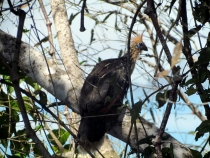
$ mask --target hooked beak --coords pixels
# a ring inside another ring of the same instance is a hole
[[[148,49],[146,45],[142,42],[141,47],[140,49],[146,51],[148,51]]]

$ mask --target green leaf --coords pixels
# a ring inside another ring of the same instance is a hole
[[[0,90],[0,107],[2,105],[6,107],[10,107],[8,106],[12,103],[10,102],[13,102],[14,99],[9,95],[7,94],[2,90]]]
[[[15,101],[12,101],[12,105],[11,103],[12,106],[12,109],[16,110],[18,113],[20,111],[17,101],[13,100]]]
[[[10,94],[14,92],[14,87],[12,86],[7,86],[7,89]]]
[[[37,94],[35,95],[39,94],[41,104],[46,105],[47,105],[47,96],[45,92],[40,90],[38,90],[34,91],[34,94]]]
[[[16,150],[11,150],[13,154],[13,155],[19,153],[21,154],[21,157],[24,157],[30,153],[30,148],[31,146],[29,142],[27,142],[31,139],[29,138],[27,138],[26,135],[26,130],[24,129],[20,130],[18,130],[14,137],[15,138],[14,142],[12,138],[11,140],[11,149],[15,149]]]
[[[193,158],[202,158],[202,156],[200,152],[196,150],[190,149],[191,153],[193,156]]]
[[[20,154],[16,154],[11,156],[11,155],[6,154],[7,157],[10,158],[24,158],[22,157],[21,156]],[[1,157],[1,156],[0,154],[0,158],[3,158],[5,157]]]
[[[200,25],[198,25],[198,26],[188,31],[188,38],[190,38],[194,35],[199,31],[201,31],[199,30],[203,27]]]
[[[195,139],[197,142],[199,138],[203,137],[204,134],[202,132],[202,134],[198,132],[197,131],[195,138]]]
[[[8,137],[11,137],[14,132],[15,134],[16,130],[16,122],[17,124],[20,120],[18,112],[14,110],[11,110],[11,116],[12,114],[11,123],[13,124],[10,124],[11,132],[10,134],[12,134]]]
[[[171,142],[170,147],[170,157],[173,158],[174,158],[173,145]]]
[[[155,148],[151,146],[149,146],[145,148],[143,154],[141,154],[145,157],[143,158],[150,158],[153,153],[155,153]]]
[[[49,36],[47,36],[43,38],[40,40],[41,41],[37,43],[33,46],[36,47],[42,44],[43,43],[47,42],[48,40],[49,42]]]
[[[210,120],[206,120],[204,121],[197,127],[195,131],[197,131],[195,139],[196,141],[205,134],[205,133],[210,132]]]
[[[25,82],[35,89],[36,90],[40,89],[39,88],[38,84],[31,79],[30,77],[26,76],[25,78]]]
[[[156,96],[156,100],[158,103],[158,108],[161,108],[166,102],[166,98],[167,100],[165,93],[163,93],[159,92],[159,94],[158,92]]]
[[[84,60],[80,62],[79,65],[84,65],[82,64],[88,62],[86,61],[88,60]]]
[[[149,108],[150,114],[154,123],[156,123],[156,121],[153,110],[151,107],[150,110]]]
[[[91,32],[90,45],[91,45],[94,40],[95,42],[94,33],[94,29],[92,29]]]
[[[52,131],[56,137],[60,142],[63,146],[64,145],[69,137],[70,134],[66,131],[63,129],[54,129],[56,130],[52,130]],[[48,137],[50,141],[53,145],[58,145],[56,143],[50,134],[48,134]]]
[[[59,148],[56,146],[52,146],[53,151],[57,154],[61,153],[60,152]]]
[[[205,71],[199,71],[199,82],[201,83],[205,82],[208,76],[207,77],[207,72]]]
[[[35,131],[39,131],[37,130],[43,129],[43,126],[39,125],[37,125],[34,129]]]
[[[141,100],[139,101],[138,102],[134,104],[133,108],[131,110],[131,123],[134,123],[139,116],[140,111],[141,113],[141,110],[143,103]]]
[[[202,133],[210,132],[210,120],[206,120],[204,121],[197,127],[195,131],[198,131]]]
[[[150,102],[150,100],[147,94],[145,90],[143,88],[143,92],[145,96],[145,98],[148,98],[147,101],[149,104]]]
[[[67,21],[69,21],[69,25],[71,25],[73,20],[74,20],[74,18],[81,12],[79,12],[75,14],[72,13],[70,16],[69,20]]]
[[[197,78],[192,78],[190,79],[183,85],[188,86],[189,84],[193,84],[197,83]]]
[[[195,131],[189,131],[188,134],[193,135],[197,134],[196,133]]]
[[[101,62],[102,60],[99,56],[98,58],[98,62]]]
[[[102,23],[105,23],[108,18],[114,13],[116,12],[111,12],[107,15],[106,16],[103,20]]]
[[[25,137],[26,133],[26,129],[25,128],[17,131],[17,135],[20,136],[24,135]],[[26,138],[26,136],[24,140],[28,140],[30,138]]]
[[[200,65],[204,64],[209,63],[210,59],[210,47],[205,47],[207,48],[202,48],[200,52],[200,56],[198,57],[198,61],[194,64],[199,65]]]
[[[123,51],[122,49],[121,49],[118,55],[118,58],[122,57]]]
[[[190,86],[185,93],[189,96],[195,94],[197,91],[197,89],[192,86]]]
[[[23,33],[27,33],[31,30],[26,29],[23,29]]]

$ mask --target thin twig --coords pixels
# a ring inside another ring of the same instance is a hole
[[[10,7],[11,13],[12,11],[15,15],[19,16],[19,20],[17,36],[16,41],[16,51],[14,54],[12,64],[12,72],[10,72],[11,74],[12,83],[14,88],[17,99],[18,104],[24,123],[26,127],[26,135],[30,137],[37,145],[40,150],[46,158],[51,157],[49,153],[41,142],[36,135],[34,131],[31,126],[26,110],[22,96],[19,85],[20,77],[18,73],[19,72],[18,67],[19,56],[20,52],[22,35],[23,31],[24,23],[26,14],[23,10],[19,9],[18,11],[15,11],[10,0],[8,0],[8,3]]]
[[[155,139],[155,144],[156,142],[155,146],[157,155],[158,158],[162,158],[161,145],[161,138],[165,130],[165,128],[167,124],[168,120],[172,107],[173,103],[169,102],[168,102],[165,113],[164,114],[163,120],[162,120],[159,131],[158,130],[158,134]],[[175,101],[176,96],[177,92],[176,93],[179,82],[177,82],[173,84],[172,89],[169,96],[169,100]]]
[[[137,18],[138,14],[143,6],[146,2],[146,0],[144,0],[141,4],[137,9],[135,14],[132,20],[131,25],[129,30],[128,39],[127,47],[128,53],[128,57],[127,62],[128,66],[129,82],[130,92],[132,107],[134,106],[134,102],[132,90],[131,78],[130,76],[131,72],[131,68],[130,64],[131,66],[130,59],[131,56],[130,51],[130,42],[132,30]],[[138,142],[138,134],[135,120],[134,122],[134,126],[136,138],[137,141],[135,142]],[[138,158],[140,157],[139,152],[139,147],[137,144],[137,156]],[[125,151],[125,156],[126,154],[126,149]],[[127,136],[130,137],[130,135]]]
[[[50,56],[52,56],[53,61],[56,63],[56,59],[55,52],[53,44],[52,32],[51,27],[52,23],[49,18],[48,16],[42,0],[38,0],[40,5],[40,7],[44,15],[46,22],[47,29],[48,31],[48,35],[50,46],[50,51],[48,52]]]
[[[178,89],[178,93],[179,95],[182,99],[188,106],[192,111],[194,115],[195,114],[201,121],[207,120],[206,119],[198,109],[199,108],[197,108],[193,105],[194,104],[190,102],[190,100],[186,97],[184,93],[179,90]],[[207,104],[206,102],[204,105]]]
[[[178,13],[176,19],[170,27],[166,34],[165,35],[165,40],[166,42],[169,36],[170,32],[176,23],[177,25],[181,15],[181,8],[182,0],[179,1],[179,6]],[[162,54],[163,50],[163,46],[160,52],[158,63],[158,65],[160,65],[160,61]],[[156,75],[157,72],[157,68],[155,73]],[[175,70],[173,73],[174,75]],[[168,63],[171,64],[171,63],[172,62]]]
[[[31,2],[32,0],[29,0],[27,2],[25,2],[16,6],[12,6],[13,9],[15,9],[15,8],[21,8],[21,6],[23,6],[29,3],[29,2]],[[1,12],[4,12],[9,10],[11,10],[10,6],[9,8],[4,8],[4,10],[2,10],[2,6],[0,7],[1,9],[0,10]],[[0,1],[0,3],[1,3],[1,1],[3,2],[3,0]],[[0,5],[1,5],[1,4]]]
[[[197,31],[198,38],[200,46],[201,50],[202,48],[202,46],[200,36],[199,31]],[[192,0],[190,0],[191,10],[193,10],[193,7]],[[197,29],[197,25],[198,26],[196,21],[194,17],[193,19],[196,27]]]
[[[187,13],[186,2],[187,1],[183,0],[182,7],[182,14],[181,12],[182,19],[183,35],[183,46],[184,44],[182,51],[185,56],[187,60],[187,62],[190,68],[191,73],[193,78],[199,73],[197,71],[194,67],[193,69],[194,64],[193,59],[191,53],[191,49],[190,40],[188,36],[188,24]],[[202,84],[198,82],[197,81],[196,86],[197,90],[202,102],[206,102],[206,101],[202,95],[204,94],[204,90]],[[208,120],[210,120],[210,108],[208,104],[206,104],[205,106],[204,104],[205,114]]]
[[[148,15],[151,19],[154,26],[159,39],[162,45],[169,63],[170,64],[171,64],[172,56],[164,38],[159,25],[158,22],[156,13],[154,9],[154,1],[152,0],[147,0],[147,7],[144,11],[144,13]],[[165,130],[166,125],[170,114],[171,110],[173,104],[172,103],[168,103],[166,110],[164,114],[164,116],[161,123],[158,134],[155,139],[155,145],[157,156],[158,158],[162,158],[161,145],[161,138]],[[169,99],[175,101],[176,95],[177,92],[176,92],[178,85],[180,81],[180,78],[176,79],[176,76],[172,79],[177,80],[177,81],[174,82],[172,86],[172,89],[169,96]],[[175,65],[172,69],[172,73],[175,75],[177,72]]]

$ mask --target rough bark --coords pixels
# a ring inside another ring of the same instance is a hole
[[[66,11],[65,4],[64,0],[51,0],[52,17],[53,17],[55,27],[59,45],[60,49],[60,54],[62,58],[63,65],[68,75],[69,79],[69,84],[73,86],[72,87],[68,93],[70,93],[72,97],[74,103],[73,106],[77,106],[78,98],[80,94],[80,90],[83,84],[83,75],[81,70],[79,64],[76,52],[74,46],[74,44],[71,31],[68,20],[67,12]]]

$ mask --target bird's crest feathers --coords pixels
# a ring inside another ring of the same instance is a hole
[[[137,47],[140,45],[138,44],[143,42],[143,35],[144,31],[143,30],[142,34],[138,34],[134,36],[131,40],[131,58],[133,59],[134,63],[135,63],[138,57],[139,53],[141,53],[141,50],[137,48]],[[146,46],[144,44],[145,48],[143,48],[143,50],[147,50]]]
[[[143,30],[142,34],[138,34],[134,36],[131,40],[131,46],[134,46],[143,41],[143,35],[144,31]]]

